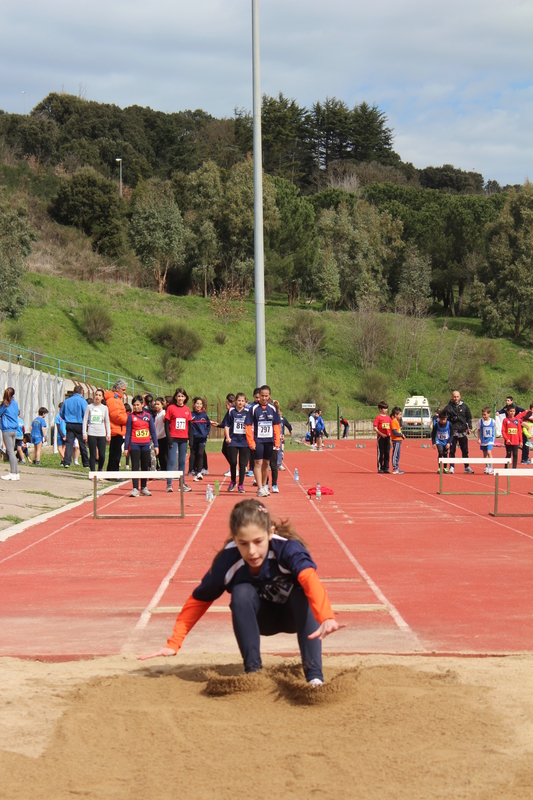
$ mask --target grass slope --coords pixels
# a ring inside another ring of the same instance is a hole
[[[187,361],[184,375],[179,381],[191,395],[206,395],[211,405],[231,391],[244,391],[250,396],[255,382],[255,332],[253,299],[247,303],[247,314],[239,321],[224,327],[213,315],[204,299],[196,296],[175,297],[117,284],[88,283],[28,272],[25,279],[29,302],[17,321],[3,321],[0,327],[0,338],[52,356],[138,380],[164,386],[161,362],[162,348],[152,343],[149,332],[164,318],[180,319],[200,333],[204,343],[202,351],[192,361]],[[521,405],[531,402],[526,378],[531,372],[531,355],[518,344],[507,340],[486,341],[481,337],[478,321],[469,319],[448,319],[443,331],[443,319],[433,318],[426,322],[417,372],[413,363],[407,377],[402,372],[402,354],[395,315],[385,314],[383,318],[387,347],[376,365],[385,398],[391,404],[403,405],[405,398],[415,392],[427,395],[432,405],[447,402],[453,384],[457,383],[475,415],[479,415],[482,404],[501,404],[510,390]],[[366,386],[376,375],[362,372],[351,352],[353,320],[349,312],[321,312],[328,334],[326,355],[318,361],[312,375],[306,363],[284,345],[285,326],[295,312],[279,298],[273,298],[266,306],[267,375],[275,397],[279,399],[284,410],[291,409],[290,418],[303,418],[299,403],[314,400],[321,404],[327,417],[334,419],[338,402],[342,413],[352,418],[356,406],[358,418],[374,416],[374,405],[365,404]],[[81,327],[81,309],[92,301],[105,305],[114,318],[114,328],[108,344],[88,342]],[[225,344],[217,344],[216,337],[222,330],[228,335]],[[522,392],[515,389],[517,381],[523,385]]]

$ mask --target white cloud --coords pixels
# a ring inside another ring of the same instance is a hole
[[[335,0],[327,7],[322,0],[261,0],[260,5],[261,30],[262,90],[271,95],[280,91],[306,105],[330,95],[342,98],[351,105],[365,100],[379,104],[395,129],[397,152],[418,166],[447,163],[478,171],[501,182],[521,182],[528,173],[533,174],[533,148],[531,144],[533,65],[531,42],[533,31],[533,6],[529,0],[450,0],[442,5],[421,0],[380,0],[372,5],[352,0]],[[235,106],[251,108],[251,0],[172,0],[113,2],[100,0],[77,5],[61,0],[48,4],[31,0],[21,0],[4,11],[0,33],[1,107],[9,111],[23,111],[22,89],[26,91],[27,110],[51,91],[65,90],[76,94],[80,83],[87,86],[90,99],[122,105],[140,104],[167,111],[199,107],[217,116],[231,115]]]

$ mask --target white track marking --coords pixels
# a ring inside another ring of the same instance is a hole
[[[360,564],[343,541],[330,524],[321,511],[316,503],[312,503],[313,507],[335,540],[379,601],[381,605],[386,606],[391,616],[399,629],[411,639],[413,649],[426,653],[426,649],[395,607],[386,597],[376,584]],[[299,488],[306,494],[304,487],[299,484]],[[293,472],[287,467],[288,471]]]
[[[1,564],[28,550],[74,524],[76,524],[82,520],[92,516],[94,511],[92,511],[87,514],[74,520],[55,530],[49,534],[1,560],[0,563]],[[121,499],[123,498],[120,496],[102,506],[102,508],[106,508]],[[70,510],[73,506],[69,506],[66,510]]]
[[[533,539],[532,535],[525,533],[490,516],[485,516],[444,498],[439,494],[434,495],[416,487],[412,486],[407,483],[403,483],[405,487],[421,493],[430,498],[434,499],[458,509],[466,514],[472,515],[476,516],[486,522],[494,524],[528,538]],[[353,467],[356,466],[368,473],[373,473],[374,471],[343,459],[333,453],[335,458],[348,464]],[[381,478],[385,481],[385,476]],[[429,472],[431,470],[424,470]]]

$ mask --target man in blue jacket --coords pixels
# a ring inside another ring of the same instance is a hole
[[[83,439],[83,432],[82,425],[85,410],[87,406],[87,402],[83,396],[83,390],[81,386],[77,385],[72,396],[65,399],[61,407],[60,416],[66,422],[66,444],[65,455],[62,464],[65,468],[69,468],[71,461],[73,448],[75,439],[77,439],[80,449],[83,467],[89,467],[89,460],[86,443]]]

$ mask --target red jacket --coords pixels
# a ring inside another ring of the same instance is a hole
[[[124,405],[123,399],[113,390],[104,392],[104,396],[109,414],[111,432],[111,436],[125,436],[126,430],[126,426],[128,415]]]
[[[506,444],[511,445],[522,445],[522,427],[519,419],[506,417],[502,423],[502,435]]]

